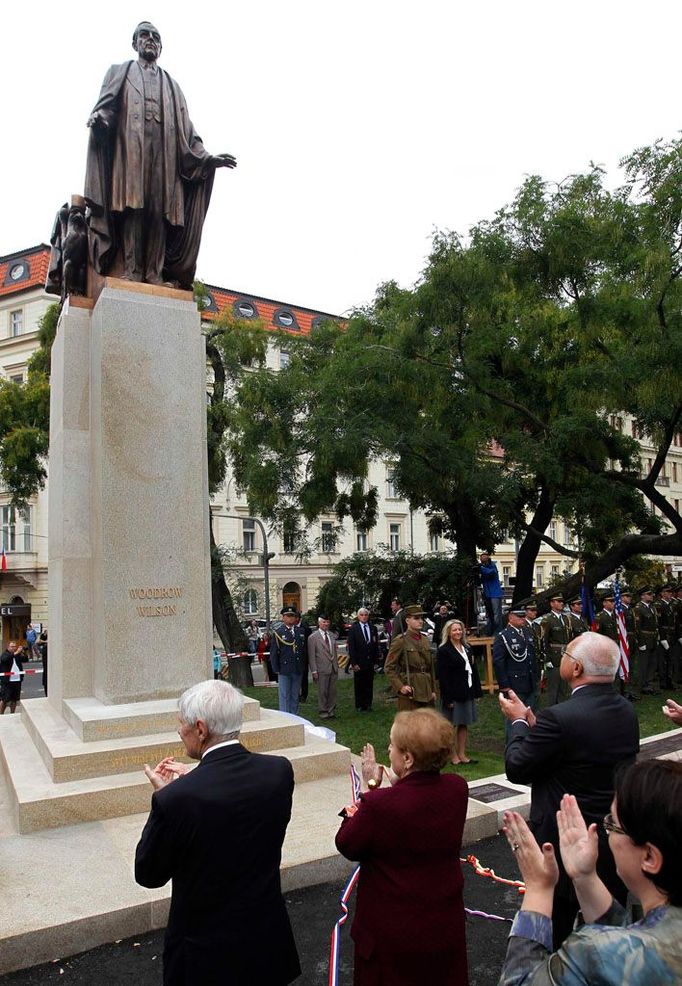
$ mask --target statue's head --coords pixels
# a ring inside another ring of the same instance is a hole
[[[149,61],[156,61],[160,56],[162,49],[161,38],[160,33],[156,27],[149,22],[140,22],[135,29],[133,36],[132,45],[133,49],[138,53],[139,57]]]

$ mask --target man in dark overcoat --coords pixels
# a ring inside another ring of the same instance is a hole
[[[294,778],[291,763],[283,757],[250,753],[239,742],[244,696],[223,680],[206,680],[185,691],[179,701],[179,733],[188,756],[200,763],[193,769],[168,757],[152,770],[147,764],[144,770],[154,789],[150,814],[135,853],[135,878],[143,887],[158,888],[172,880],[172,895],[164,948],[163,986],[285,986],[299,976],[300,968],[296,948],[280,887],[281,850],[291,813]],[[268,938],[264,948],[263,928]]]

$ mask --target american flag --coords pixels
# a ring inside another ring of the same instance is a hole
[[[627,636],[623,606],[621,596],[621,586],[617,573],[616,575],[614,589],[614,597],[616,620],[620,654],[619,675],[625,682],[629,681],[630,664],[629,659],[630,652]]]

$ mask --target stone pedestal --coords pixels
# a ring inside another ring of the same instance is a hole
[[[68,305],[62,314],[53,351],[50,468],[50,701],[60,713],[64,699],[93,696],[105,705],[177,697],[184,688],[211,675],[211,621],[205,395],[206,361],[198,311],[190,294],[108,279],[92,310]]]

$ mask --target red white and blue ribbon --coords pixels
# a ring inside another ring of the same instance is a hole
[[[339,962],[339,946],[340,930],[345,923],[348,917],[348,908],[347,903],[352,893],[359,878],[360,872],[360,868],[358,865],[352,874],[340,898],[340,904],[342,911],[342,915],[336,923],[332,932],[330,947],[328,986],[338,986]]]

